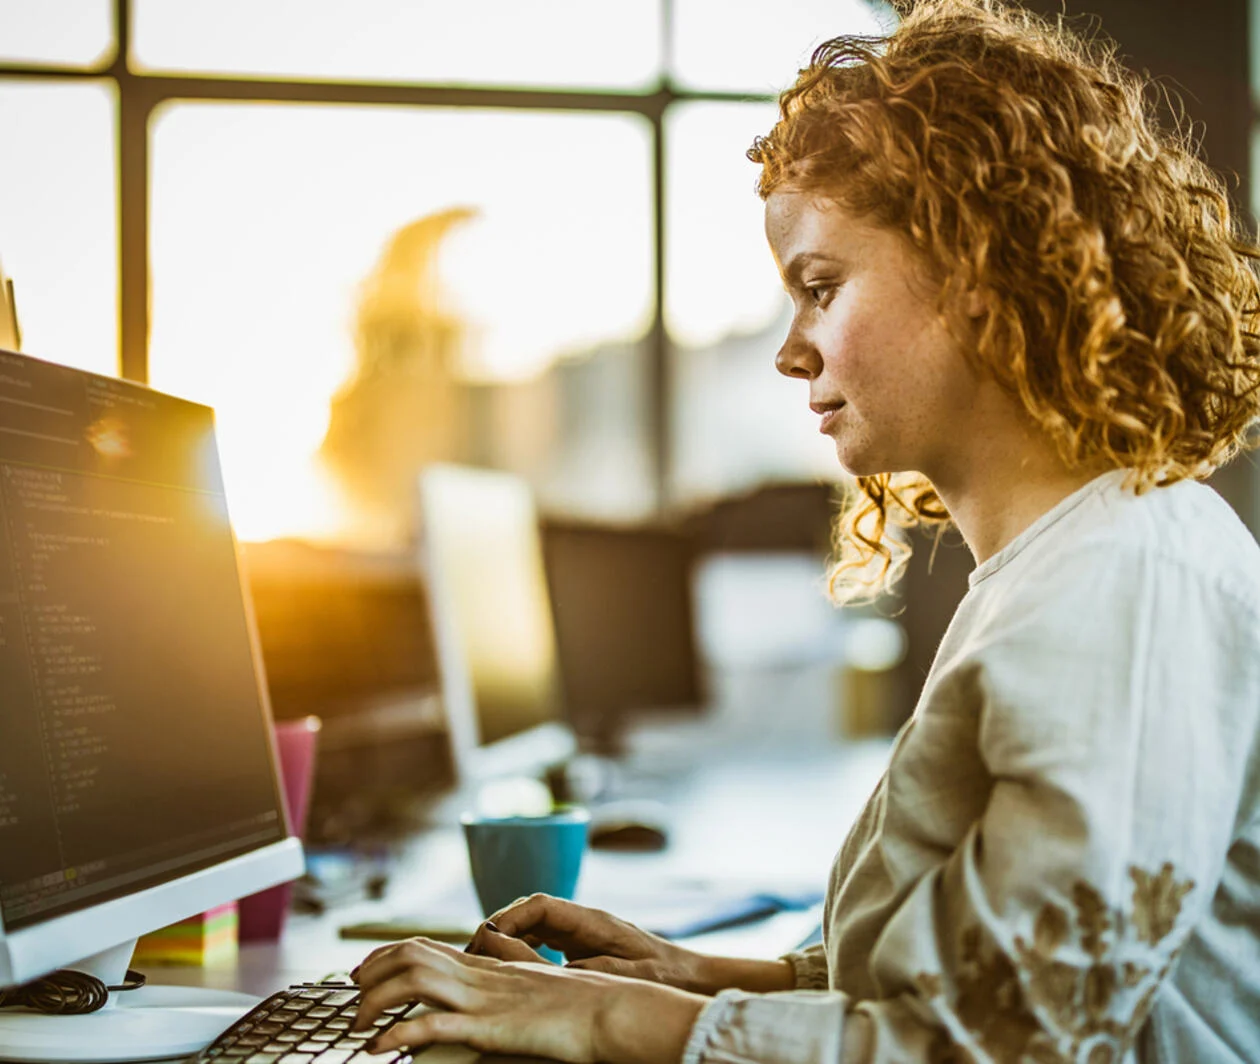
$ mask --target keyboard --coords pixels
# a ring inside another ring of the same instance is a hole
[[[357,1033],[351,1030],[359,999],[358,987],[351,983],[299,984],[271,995],[221,1034],[211,1045],[188,1059],[188,1064],[367,1064],[409,1064],[413,1059],[407,1051],[369,1054],[364,1048],[366,1042],[413,1012],[424,1010],[427,1006],[407,1005],[395,1007],[376,1019],[372,1028]]]

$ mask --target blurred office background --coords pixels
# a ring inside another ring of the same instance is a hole
[[[604,642],[604,672],[568,675],[569,694],[593,715],[582,728],[609,743],[620,715],[671,690],[728,737],[781,735],[794,741],[892,731],[907,716],[972,563],[955,535],[933,553],[924,542],[896,601],[839,613],[824,602],[822,576],[840,472],[799,387],[772,369],[789,310],[765,244],[747,145],[774,122],[776,97],[817,43],[840,32],[877,33],[896,21],[888,7],[856,0],[225,0],[0,0],[0,255],[15,284],[26,352],[142,382],[216,407],[229,503],[246,558],[277,714],[398,717],[407,736],[440,732],[440,716],[424,698],[435,671],[414,558],[415,472],[431,461],[480,465],[520,474],[536,492],[555,576],[605,602],[657,584],[656,600],[622,613],[625,625],[671,616],[696,657],[696,683],[662,650],[660,687],[601,689],[620,668]],[[1069,0],[1068,14],[1096,16],[1129,60],[1181,95],[1211,163],[1228,176],[1239,212],[1250,218],[1256,121],[1247,0]],[[1260,480],[1247,457],[1217,477],[1217,486],[1254,530],[1260,527]],[[561,636],[579,647],[591,605],[568,591],[556,607]]]

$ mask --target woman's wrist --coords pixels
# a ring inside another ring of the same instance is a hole
[[[681,1058],[696,1020],[709,1001],[707,997],[660,984],[628,980],[613,992],[604,995],[604,1001],[595,1018],[594,1045],[597,1060],[613,1064],[676,1064]]]
[[[767,960],[700,955],[697,971],[696,985],[691,988],[701,993],[712,995],[724,989],[737,989],[758,993],[792,990],[796,985],[795,970],[789,961],[783,959]]]

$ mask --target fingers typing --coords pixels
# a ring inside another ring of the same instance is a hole
[[[422,1002],[458,1009],[466,1005],[471,966],[488,962],[463,955],[446,945],[420,939],[413,939],[373,953],[358,968],[360,1000],[354,1026],[355,1030],[364,1030],[388,1009],[401,1005]]]

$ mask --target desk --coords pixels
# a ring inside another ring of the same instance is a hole
[[[891,744],[886,739],[855,743],[737,752],[709,751],[664,794],[674,814],[669,848],[653,855],[589,851],[578,888],[578,901],[601,906],[611,883],[623,892],[629,882],[650,889],[652,882],[693,878],[765,889],[791,889],[807,884],[823,889],[833,857],[885,766]],[[428,903],[449,902],[452,890],[465,892],[470,918],[476,914],[462,835],[457,827],[435,829],[413,840],[381,901],[364,901],[315,917],[292,915],[279,943],[243,945],[235,961],[202,968],[169,968],[150,971],[152,981],[233,989],[264,996],[283,986],[351,970],[373,947],[372,942],[340,940],[337,928],[346,923],[384,918],[399,911],[422,912]],[[793,947],[808,931],[817,914],[785,913],[752,926],[710,933],[685,942],[691,948],[718,955],[773,958]]]

